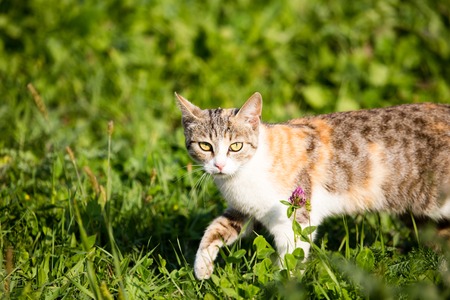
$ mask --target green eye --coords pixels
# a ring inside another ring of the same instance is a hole
[[[200,148],[204,151],[212,151],[212,145],[206,142],[200,142],[198,143]]]
[[[243,143],[241,142],[238,142],[234,143],[229,146],[229,150],[233,152],[237,152],[241,150],[243,146]]]

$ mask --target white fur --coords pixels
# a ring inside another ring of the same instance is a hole
[[[195,260],[194,269],[195,274],[197,278],[202,279],[209,279],[213,271],[214,267],[213,263],[219,252],[219,248],[223,245],[219,240],[215,243],[212,243],[208,248],[202,249],[198,249]]]
[[[218,176],[214,176],[214,181],[229,205],[235,209],[253,217],[264,225],[271,233],[274,237],[276,246],[280,257],[283,258],[286,253],[291,252],[298,246],[302,247],[307,255],[309,248],[309,244],[301,241],[295,241],[292,226],[292,221],[287,216],[287,207],[279,202],[282,200],[287,200],[293,191],[283,191],[283,187],[278,187],[274,184],[277,182],[269,170],[271,161],[267,160],[268,156],[264,129],[260,129],[259,144],[256,153],[249,162],[239,168],[233,175],[224,177]],[[301,224],[305,226],[311,224]]]
[[[246,164],[241,166],[234,174],[227,176],[214,176],[214,181],[229,205],[239,211],[253,216],[265,225],[266,221],[277,219],[283,214],[286,215],[285,211],[282,212],[279,200],[286,199],[289,195],[284,194],[274,186],[275,180],[270,177],[267,149],[265,144],[264,131],[261,129],[259,140],[260,140],[257,151],[251,159]]]
[[[426,213],[426,215],[435,220],[448,219],[450,218],[450,195],[445,201],[443,205],[431,211]]]
[[[339,195],[333,194],[330,193],[320,186],[315,186],[312,190],[311,201],[311,205],[312,209],[310,217],[312,223],[318,224],[325,218],[332,215],[336,214],[345,213],[348,209],[342,204],[346,203],[345,198]]]
[[[225,140],[221,139],[218,143],[215,150],[215,154],[213,158],[204,165],[204,169],[207,173],[214,174],[222,173],[224,175],[228,175],[233,174],[239,169],[239,165],[233,158],[228,156],[229,148],[229,142]],[[218,166],[223,166],[222,170],[219,169]]]

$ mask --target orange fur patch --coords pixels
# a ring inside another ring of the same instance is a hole
[[[315,119],[311,122],[317,129],[317,133],[318,131],[321,142],[325,145],[329,145],[330,143],[331,130],[331,126],[324,120],[320,119]]]
[[[277,125],[272,127],[268,127],[266,131],[267,133],[267,144],[273,158],[271,173],[274,174],[278,174],[276,180],[287,189],[291,189],[295,184],[296,177],[299,169],[307,162],[307,155],[305,149],[304,142],[306,135],[301,129],[290,127],[286,125]]]
[[[367,177],[365,179],[362,185],[355,190],[354,194],[355,200],[359,201],[360,205],[366,208],[370,209],[375,208],[376,204],[376,198],[381,196],[381,191],[377,191],[377,187],[381,186],[381,182],[385,176],[385,170],[382,164],[383,160],[383,152],[380,145],[376,143],[370,143],[368,146],[368,150],[370,159],[370,163],[368,167]]]
[[[318,158],[311,167],[311,177],[314,183],[318,184],[322,184],[326,182],[328,173],[327,171],[330,159],[332,154],[331,143],[331,137],[332,129],[330,125],[324,120],[317,119],[312,121],[312,123],[317,129],[320,141],[320,146],[318,150]]]
[[[267,144],[273,158],[271,173],[277,175],[276,180],[287,190],[292,189],[298,179],[299,170],[306,168],[310,170],[311,176],[317,183],[322,183],[326,181],[327,167],[331,153],[330,140],[331,132],[331,128],[326,121],[318,119],[313,119],[310,124],[317,128],[319,139],[318,146],[316,159],[313,162],[306,149],[308,136],[312,134],[309,127],[303,128],[280,124],[266,128],[267,137]],[[295,125],[305,124],[305,121],[296,123],[294,119],[290,124]]]

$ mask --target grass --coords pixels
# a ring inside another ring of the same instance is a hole
[[[263,6],[245,0],[227,3],[191,1],[187,2],[131,0],[127,1],[0,1],[0,294],[2,299],[165,299],[169,298],[342,299],[378,298],[391,299],[447,299],[450,295],[447,243],[437,237],[432,225],[384,214],[371,214],[331,218],[321,227],[310,260],[302,264],[300,251],[288,257],[290,272],[279,270],[272,263],[274,252],[269,235],[262,231],[222,251],[213,278],[203,282],[195,281],[192,264],[199,241],[207,224],[224,210],[225,203],[210,180],[201,176],[200,168],[192,163],[187,155],[173,92],[177,91],[203,107],[232,107],[241,105],[254,91],[260,91],[265,99],[263,119],[275,122],[308,114],[426,101],[450,103],[449,65],[450,61],[449,10],[445,4],[432,1],[360,1],[356,4],[343,1],[270,1]]]

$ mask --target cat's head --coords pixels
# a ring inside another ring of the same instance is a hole
[[[186,141],[186,146],[191,157],[198,162],[202,164],[205,171],[210,174],[220,176],[232,175],[236,173],[240,167],[249,161],[255,153],[258,146],[258,139],[261,116],[262,102],[262,96],[258,93],[254,93],[240,109],[201,109],[190,102],[181,96],[176,94],[179,106],[182,112],[182,121],[184,129]]]

